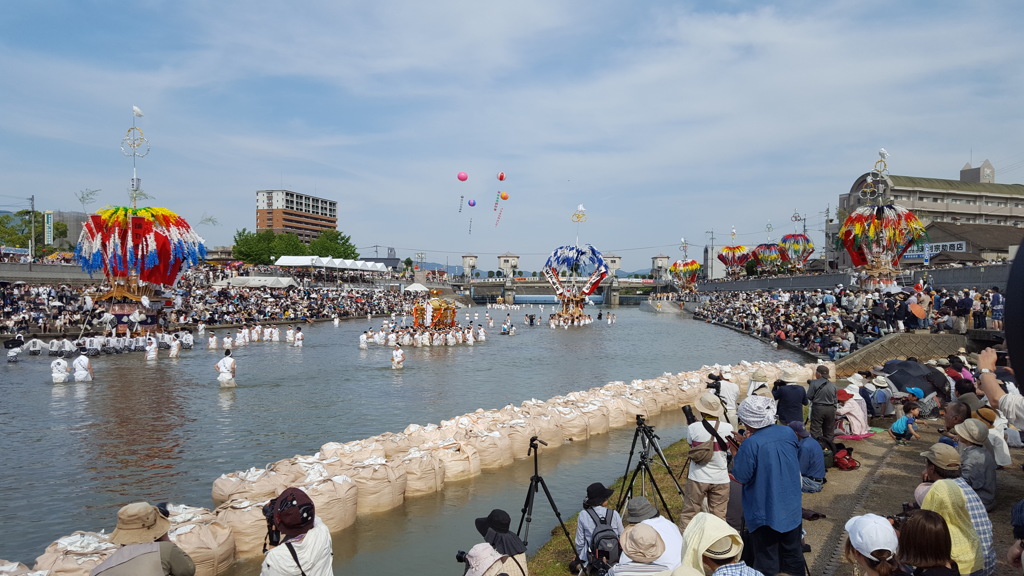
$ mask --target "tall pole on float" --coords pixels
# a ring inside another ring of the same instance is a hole
[[[130,193],[132,204],[132,209],[136,208],[137,198],[141,191],[141,181],[137,176],[136,160],[146,156],[150,150],[150,146],[141,129],[136,126],[136,118],[143,117],[143,113],[137,106],[133,106],[132,126],[128,130],[125,136],[122,140],[122,144],[121,148],[124,155],[132,158],[133,169],[130,187]]]

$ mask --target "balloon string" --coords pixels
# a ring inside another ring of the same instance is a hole
[[[462,212],[464,196],[462,195],[460,195],[459,206],[459,210],[460,214]]]
[[[495,223],[495,227],[497,227],[499,223],[503,212],[503,207],[499,212]]]
[[[469,222],[469,233],[471,236],[472,230],[472,217]]]

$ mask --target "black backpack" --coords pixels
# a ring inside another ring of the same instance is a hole
[[[590,541],[587,553],[587,564],[592,567],[602,567],[606,569],[619,561],[621,554],[621,548],[618,537],[610,522],[613,512],[612,510],[607,510],[604,518],[599,517],[592,508],[587,508],[588,513],[596,525]]]

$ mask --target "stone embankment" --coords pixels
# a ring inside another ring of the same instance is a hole
[[[717,365],[645,380],[619,381],[543,401],[534,399],[499,409],[479,410],[436,424],[410,425],[403,431],[345,443],[327,442],[314,455],[298,455],[263,466],[225,474],[215,480],[212,487],[213,509],[171,504],[171,538],[195,560],[198,576],[214,576],[228,570],[236,560],[261,556],[267,529],[262,507],[288,486],[299,486],[311,496],[318,515],[335,534],[351,526],[358,515],[373,514],[401,506],[405,499],[441,491],[447,482],[456,482],[477,476],[481,471],[511,465],[516,458],[526,458],[527,450],[521,449],[534,436],[542,436],[554,449],[567,442],[580,442],[614,428],[634,426],[637,413],[648,417],[692,403],[705,390],[706,374],[723,369]],[[35,574],[86,575],[116,549],[104,533],[77,531],[52,543],[34,563]],[[817,364],[745,362],[730,367],[733,380],[745,391],[752,373],[763,367],[773,382],[786,370],[800,370],[802,379],[810,379]],[[28,567],[15,565],[5,572],[6,562],[0,560],[0,573],[28,574]]]

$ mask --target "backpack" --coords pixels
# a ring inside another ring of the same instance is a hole
[[[596,525],[587,550],[587,564],[592,567],[602,567],[606,569],[619,561],[621,554],[621,548],[618,537],[610,522],[613,513],[612,509],[607,510],[604,518],[599,517],[592,508],[587,508],[588,513]]]
[[[833,458],[835,467],[841,470],[853,470],[860,467],[860,463],[852,457],[852,448],[847,448],[843,447],[835,452]]]

